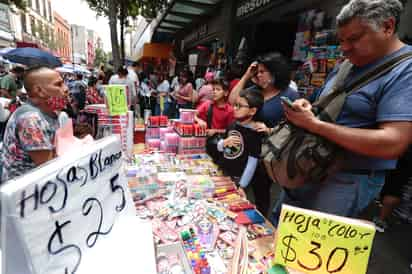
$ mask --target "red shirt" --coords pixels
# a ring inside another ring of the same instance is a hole
[[[219,107],[215,105],[213,105],[212,114],[212,129],[225,129],[234,122],[233,112],[234,114],[233,108],[229,103],[225,103],[225,105]],[[205,101],[205,102],[198,106],[197,110],[198,112],[198,117],[206,122],[207,122],[207,115],[209,108],[209,107],[212,102],[213,101]]]

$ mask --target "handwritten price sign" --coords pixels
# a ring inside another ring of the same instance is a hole
[[[375,233],[375,229],[373,225],[368,224],[355,220],[285,205],[283,204],[277,239],[275,262],[309,274],[325,274],[329,273],[348,274],[362,274],[366,273],[369,258]]]
[[[113,253],[123,254],[123,249],[131,249],[128,243],[131,239],[123,239],[117,235],[125,231],[119,231],[117,222],[135,214],[124,176],[120,173],[122,162],[122,154],[119,140],[114,137],[109,137],[94,144],[80,153],[59,158],[32,172],[7,184],[1,191],[2,207],[2,248],[6,256],[3,265],[7,267],[2,273],[66,274],[105,273],[105,269],[119,263],[119,259]],[[108,242],[122,242],[122,248],[116,250],[107,247]],[[96,257],[96,252],[104,253],[106,257]],[[130,267],[130,272],[118,272],[121,273],[133,273],[133,267]],[[12,253],[21,255],[14,258]],[[88,265],[92,265],[93,271],[89,269]],[[20,268],[25,265],[27,269]]]
[[[122,85],[108,85],[106,86],[105,87],[106,97],[109,110],[109,114],[114,116],[117,115],[124,115],[126,114],[128,110],[127,101],[126,86]]]

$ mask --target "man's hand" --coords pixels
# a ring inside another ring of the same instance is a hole
[[[282,102],[286,118],[292,123],[297,126],[312,132],[314,132],[320,121],[321,120],[317,119],[312,111],[312,106],[308,100],[304,99],[299,99],[294,101],[292,107],[290,107]]]
[[[240,137],[238,136],[229,136],[228,138],[224,139],[224,147],[235,147],[240,145],[241,143]]]

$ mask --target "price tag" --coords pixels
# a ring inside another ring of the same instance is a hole
[[[122,85],[108,85],[106,86],[105,87],[105,91],[109,110],[109,114],[113,116],[120,115],[124,115],[127,113],[128,109],[127,103],[126,86]]]
[[[302,209],[283,204],[278,231],[276,249],[275,262],[306,273],[315,274],[325,274],[329,273],[348,274],[362,274],[366,273],[370,254],[375,233],[375,228],[373,225],[357,220],[314,211]]]

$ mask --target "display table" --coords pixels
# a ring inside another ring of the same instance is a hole
[[[137,216],[141,219],[152,220],[155,244],[160,248],[157,255],[158,267],[170,268],[177,263],[183,270],[186,260],[194,271],[182,273],[208,273],[211,268],[217,273],[242,273],[247,270],[251,273],[264,273],[270,268],[274,255],[274,227],[260,215],[248,201],[238,193],[234,184],[228,177],[223,177],[218,169],[206,155],[177,155],[157,153],[135,155],[134,161],[125,167],[125,171],[136,208]],[[249,221],[242,213],[251,211],[258,214]],[[179,257],[177,261],[173,254],[178,254],[183,247],[185,256]],[[186,246],[196,242],[200,243],[196,248]]]

